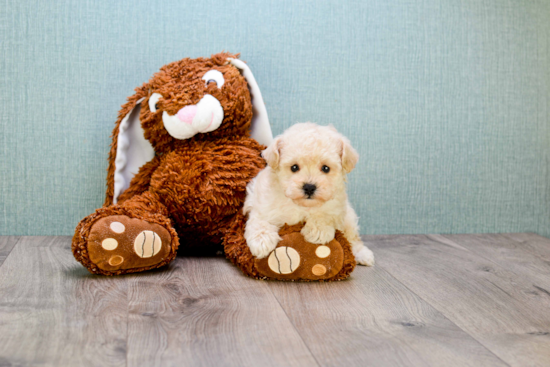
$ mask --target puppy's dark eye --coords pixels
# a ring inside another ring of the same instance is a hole
[[[292,172],[296,172],[300,170],[298,169],[300,169],[298,165],[294,164],[296,165],[291,166],[291,168],[290,168]]]
[[[329,167],[325,165],[323,165],[321,169],[323,171],[321,172],[328,173],[330,172],[330,167]]]
[[[155,109],[158,110],[159,108],[159,106],[157,102],[155,105]]]
[[[213,82],[217,84],[216,80],[213,79],[209,79],[206,83],[207,87],[211,82]]]

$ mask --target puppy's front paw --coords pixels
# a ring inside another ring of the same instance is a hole
[[[268,256],[276,247],[278,243],[281,239],[277,232],[266,232],[258,234],[253,238],[247,240],[247,243],[253,256],[258,259],[264,258]]]
[[[306,225],[302,228],[301,233],[304,237],[306,241],[315,244],[325,244],[329,242],[334,239],[335,235],[335,228],[328,226],[318,226],[306,223]]]
[[[356,262],[361,265],[368,266],[373,266],[375,262],[373,252],[365,246],[363,246],[355,255]]]

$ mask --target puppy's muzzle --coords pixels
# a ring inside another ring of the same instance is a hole
[[[308,183],[307,183],[303,185],[303,190],[308,199],[312,198],[317,188],[316,185]]]

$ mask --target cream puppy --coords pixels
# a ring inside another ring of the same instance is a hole
[[[247,196],[244,206],[244,213],[248,215],[245,232],[245,238],[252,254],[257,258],[264,258],[273,250],[281,239],[277,232],[286,223],[290,225],[306,221],[301,233],[307,241],[316,244],[325,244],[334,239],[336,229],[342,231],[352,247],[352,251],[358,264],[370,266],[374,265],[374,255],[362,242],[359,235],[358,217],[348,201],[345,188],[346,176],[354,167],[358,160],[358,155],[348,140],[331,126],[321,126],[311,123],[300,123],[289,128],[282,135],[278,136],[262,154],[268,165],[247,187]]]

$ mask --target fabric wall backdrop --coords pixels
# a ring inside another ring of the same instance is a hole
[[[109,137],[120,105],[163,64],[185,57],[206,56],[224,50],[240,53],[251,67],[262,89],[275,135],[296,122],[332,123],[350,138],[362,157],[349,182],[349,195],[360,216],[362,233],[435,233],[531,231],[550,236],[550,21],[550,1],[463,0],[275,1],[100,1],[40,1],[4,0],[0,7],[0,120],[0,235],[71,235],[78,221],[103,203]]]

